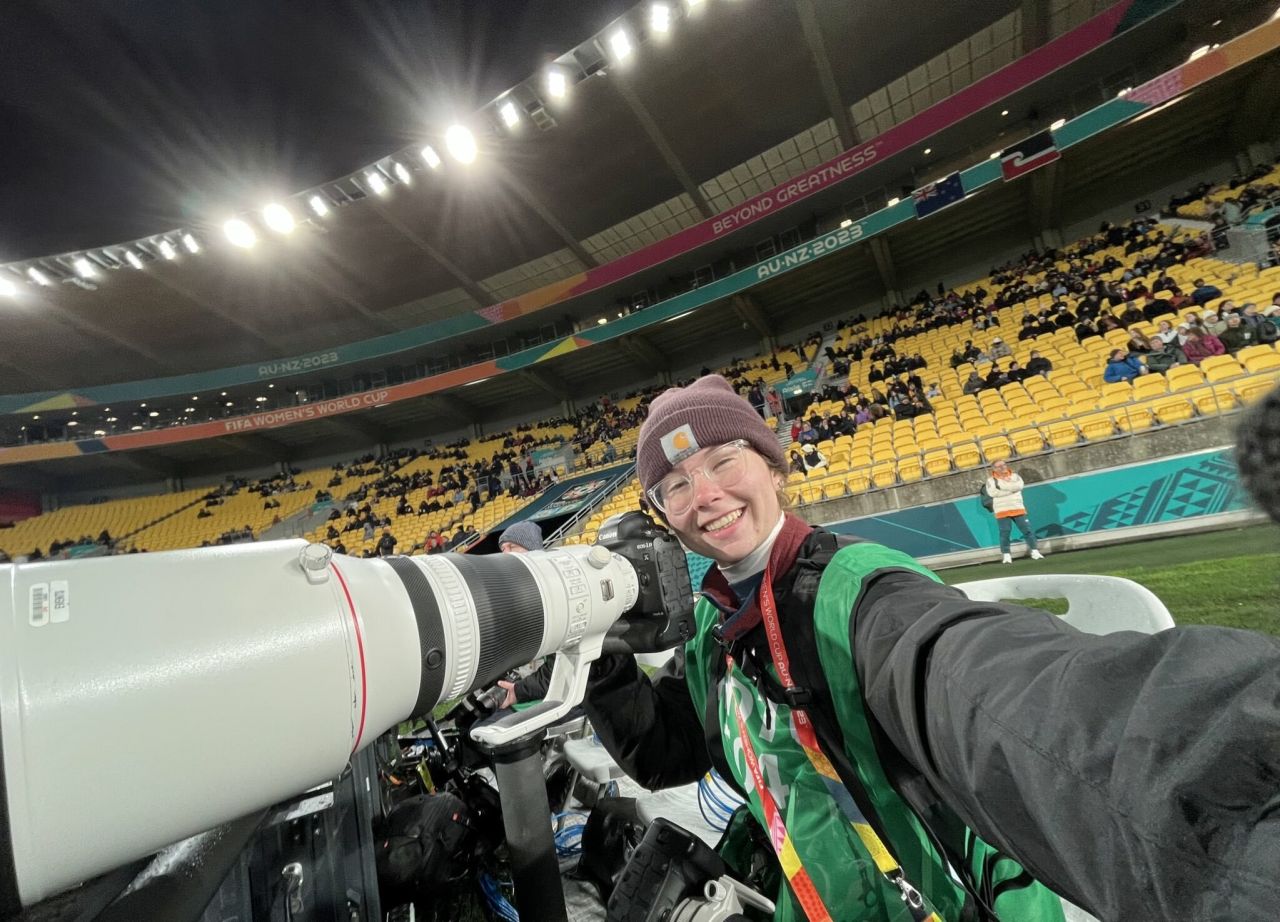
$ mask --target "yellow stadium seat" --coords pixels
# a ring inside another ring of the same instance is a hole
[[[974,441],[963,441],[952,444],[951,449],[952,460],[956,469],[961,470],[982,466],[982,455]]]
[[[1134,380],[1132,387],[1132,396],[1134,400],[1140,400],[1158,397],[1168,392],[1168,382],[1164,375],[1156,373],[1149,373]]]
[[[1170,392],[1176,392],[1202,386],[1205,382],[1204,375],[1195,365],[1181,365],[1170,369],[1166,375]]]
[[[1044,438],[1041,433],[1036,427],[1033,426],[1011,432],[1009,438],[1019,455],[1024,455],[1034,454],[1044,450],[1045,444]]]
[[[1055,448],[1067,447],[1079,443],[1079,434],[1074,423],[1069,420],[1063,420],[1040,427],[1050,445]]]
[[[1150,404],[1151,408],[1160,422],[1164,425],[1183,421],[1192,418],[1194,414],[1193,406],[1185,396],[1174,396],[1156,400]]]
[[[1116,433],[1116,423],[1111,413],[1096,413],[1077,418],[1076,421],[1081,433],[1085,439],[1092,441],[1108,438]]]
[[[951,458],[946,448],[940,448],[923,453],[923,465],[925,472],[932,476],[939,476],[951,472]]]
[[[980,444],[982,454],[988,463],[1007,459],[1013,455],[1013,446],[1008,437],[1001,435],[981,439]],[[957,467],[960,464],[957,459]]]
[[[877,462],[871,469],[871,482],[878,488],[882,488],[892,486],[896,481],[897,476],[895,466],[893,462]]]
[[[1250,374],[1255,374],[1261,372],[1280,369],[1280,355],[1265,346],[1258,346],[1243,350],[1238,356]],[[1261,351],[1245,356],[1255,349]]]
[[[1196,409],[1202,416],[1206,416],[1234,409],[1238,404],[1236,396],[1230,389],[1224,386],[1201,388],[1187,392],[1185,396],[1191,400]]]
[[[923,477],[924,471],[919,455],[910,455],[899,460],[897,467],[897,473],[899,478],[903,483],[916,481]]]
[[[846,494],[846,486],[843,480],[829,480],[822,485],[822,498],[825,500],[831,500],[844,497]]]
[[[1208,368],[1204,367],[1210,360],[1206,359],[1202,366],[1206,380],[1210,383],[1221,383],[1245,376],[1246,372],[1233,358],[1227,356],[1211,357],[1219,360]]]
[[[1125,391],[1113,391],[1110,393],[1104,394],[1094,401],[1094,405],[1099,409],[1107,409],[1120,406],[1130,402],[1134,396],[1131,392]]]
[[[1251,404],[1263,398],[1277,386],[1277,379],[1270,376],[1260,375],[1236,382],[1235,387],[1240,400],[1246,404]]]
[[[820,488],[813,484],[806,484],[800,488],[801,499],[802,503],[807,504],[816,502],[822,499],[822,492]]]
[[[850,472],[845,479],[846,488],[849,494],[862,493],[866,492],[870,487],[871,483],[870,468],[865,467]]]

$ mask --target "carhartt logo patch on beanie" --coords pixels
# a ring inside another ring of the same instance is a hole
[[[786,465],[777,437],[747,400],[736,394],[729,382],[719,375],[707,375],[683,388],[670,388],[652,402],[648,416],[641,429],[637,445],[637,472],[642,488],[646,491],[669,473],[676,464],[702,449],[742,439],[767,460],[779,468]]]

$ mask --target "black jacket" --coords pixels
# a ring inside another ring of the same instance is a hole
[[[959,591],[902,571],[874,576],[855,609],[853,648],[866,703],[892,758],[905,759],[959,818],[1044,883],[1103,920],[1235,920],[1269,915],[1280,903],[1280,640],[1250,632],[1208,627],[1177,628],[1157,634],[1085,635],[1042,611],[969,600]],[[679,656],[651,682],[629,657],[606,657],[594,666],[585,709],[610,753],[641,785],[656,788],[694,782],[712,765],[701,719],[693,710]],[[794,570],[774,582],[781,611],[795,575]]]

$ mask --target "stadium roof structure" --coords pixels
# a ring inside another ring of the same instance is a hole
[[[643,35],[646,3],[627,20],[638,42],[625,62],[610,59],[609,28],[557,62],[572,74],[569,106],[537,94],[538,74],[510,93],[520,104],[515,131],[500,122],[501,97],[475,118],[480,154],[470,169],[445,160],[439,171],[401,155],[411,182],[380,163],[389,191],[379,196],[357,174],[320,188],[332,208],[285,238],[259,227],[260,245],[248,251],[230,245],[217,225],[173,229],[178,258],[148,260],[143,269],[98,267],[92,278],[78,277],[71,262],[28,261],[67,277],[48,286],[24,285],[17,301],[0,306],[0,393],[62,389],[144,379],[294,356],[476,312],[611,262],[736,206],[752,196],[917,116],[1114,5],[1094,0],[1038,0],[916,4],[909,24],[890,0],[712,3],[680,20],[664,43]],[[1179,172],[1230,137],[1232,151],[1276,132],[1276,61],[1269,55],[1202,87],[1178,103],[1070,149],[1049,178],[1007,184],[923,222],[911,222],[796,273],[783,274],[723,303],[514,374],[501,374],[445,393],[270,431],[92,457],[108,481],[249,467],[271,458],[308,457],[511,417],[513,406],[535,412],[698,362],[709,341],[721,350],[751,346],[958,269],[953,258],[965,242],[989,241],[993,254],[1062,228]],[[416,351],[415,356],[477,353],[499,337],[536,339],[551,317],[583,326],[611,316],[637,292],[658,289],[725,258],[759,255],[757,244],[807,225],[804,237],[882,208],[889,198],[979,160],[992,150],[1081,112],[1180,62],[1213,28],[1236,34],[1269,18],[1272,4],[1121,2],[1118,7],[1156,7],[1156,13],[1133,28],[928,134],[928,142],[896,153],[790,207],[595,290]],[[36,483],[83,476],[90,469],[80,457],[23,465]],[[180,248],[185,232],[202,244],[198,255]],[[263,391],[261,384],[230,394],[247,402]]]

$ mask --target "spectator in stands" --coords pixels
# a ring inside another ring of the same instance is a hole
[[[394,554],[395,547],[398,542],[391,532],[389,528],[385,528],[377,544],[377,554],[381,557],[386,557]]]
[[[998,389],[1009,383],[1010,380],[1005,372],[1001,370],[997,364],[992,363],[992,366],[984,381],[986,389]]]
[[[819,434],[809,420],[805,420],[800,432],[798,441],[803,445],[808,444],[816,444],[820,439]]]
[[[1049,373],[1052,369],[1052,362],[1048,359],[1042,356],[1038,350],[1032,350],[1026,368],[1027,376],[1037,375],[1041,375],[1047,378]]]
[[[1126,347],[1129,353],[1147,354],[1151,351],[1150,341],[1147,338],[1140,330],[1134,329],[1129,330],[1129,337]]]
[[[1178,364],[1185,364],[1186,358],[1178,344],[1174,342],[1167,345],[1158,337],[1153,337],[1149,340],[1150,350],[1145,357],[1146,366],[1148,371],[1156,373],[1165,373],[1172,367]]]
[[[1202,278],[1196,278],[1193,283],[1195,287],[1191,293],[1190,300],[1200,307],[1210,301],[1222,297],[1223,293],[1217,286],[1211,284],[1207,284]]]
[[[1185,340],[1181,343],[1184,354],[1189,362],[1198,365],[1207,357],[1225,354],[1225,348],[1221,340],[1217,337],[1207,333],[1195,330],[1189,330]]]
[[[803,459],[807,475],[827,467],[828,462],[826,458],[818,449],[815,445],[805,445],[803,448]]]
[[[1125,307],[1119,317],[1120,321],[1124,326],[1129,327],[1136,323],[1141,323],[1146,319],[1141,309],[1137,307],[1136,303],[1131,300],[1125,303]]]
[[[1220,337],[1227,327],[1226,319],[1228,315],[1226,308],[1226,302],[1223,302],[1223,310],[1219,313],[1212,312],[1205,313],[1203,326],[1206,331]]]
[[[617,449],[611,440],[606,440],[602,453],[601,458],[602,463],[606,464],[611,463],[617,459]]]
[[[1006,462],[998,461],[993,465],[985,486],[986,494],[990,499],[999,530],[1000,549],[1003,563],[1008,564],[1012,562],[1010,538],[1013,524],[1017,524],[1030,552],[1031,559],[1042,559],[1043,555],[1038,549],[1035,534],[1027,516],[1022,494],[1024,485],[1022,478],[1011,470]]]
[[[1240,316],[1233,314],[1227,319],[1227,328],[1219,338],[1227,353],[1234,355],[1244,348],[1257,344],[1258,338],[1256,329],[1245,323]]]
[[[1128,382],[1147,372],[1147,368],[1137,356],[1128,353],[1122,349],[1115,349],[1110,354],[1104,370],[1103,378],[1106,383],[1115,383]]]
[[[990,354],[993,361],[1012,355],[1012,350],[1001,338],[997,337],[992,340]]]
[[[340,540],[335,543],[332,546],[334,553],[346,555],[348,553],[345,544]]]
[[[1280,338],[1280,306],[1271,305],[1263,312],[1259,324],[1259,338],[1262,343],[1276,343]]]
[[[375,535],[375,526],[372,520],[367,517],[363,522],[362,536],[364,541],[372,540]]]
[[[1166,344],[1178,341],[1178,332],[1173,327],[1170,321],[1166,320],[1161,320],[1158,325],[1157,330],[1154,337],[1159,339]]]
[[[1078,343],[1082,342],[1086,339],[1098,335],[1098,328],[1088,319],[1081,317],[1075,326],[1075,335]]]
[[[964,394],[970,395],[975,394],[984,389],[988,385],[975,369],[970,372],[969,378],[965,382],[962,388]]]
[[[788,467],[789,473],[798,473],[803,475],[807,475],[807,468],[804,462],[803,453],[798,449],[794,448],[789,451],[789,457]]]

